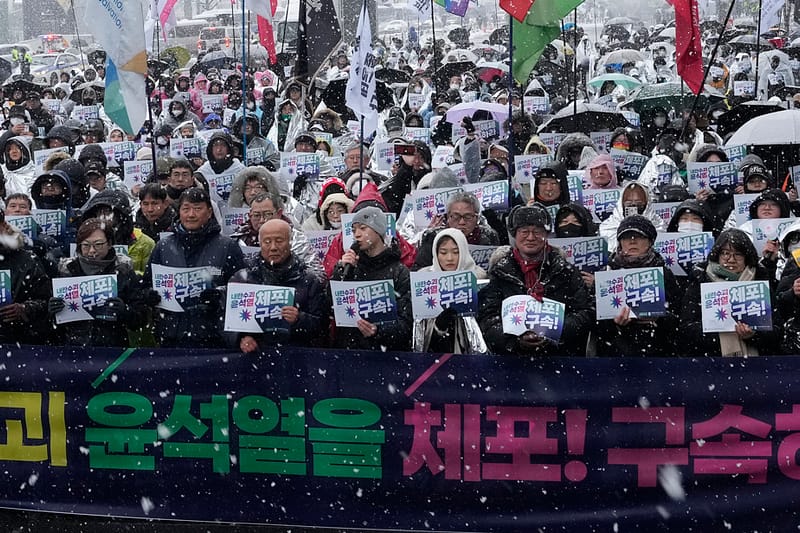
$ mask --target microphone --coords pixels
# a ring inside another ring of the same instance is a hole
[[[344,265],[342,272],[342,279],[344,280],[348,278],[352,273],[354,265],[348,263]],[[350,249],[356,253],[358,253],[360,249],[358,242],[354,240],[351,245]]]

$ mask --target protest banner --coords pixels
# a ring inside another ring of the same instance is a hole
[[[770,294],[769,281],[738,281],[736,282],[714,282],[701,284],[702,319],[703,332],[707,333],[724,332],[734,332],[736,323],[740,322],[746,324],[756,331],[767,331],[772,329],[772,309]]]
[[[670,232],[659,232],[653,247],[664,259],[666,265],[676,276],[688,276],[693,265],[705,261],[714,243],[713,235],[709,232],[674,233]]]
[[[599,271],[595,273],[596,301],[596,320],[614,319],[626,306],[630,309],[630,318],[646,318],[664,316],[667,312],[667,302],[664,285],[664,275],[662,267],[645,267],[628,269]]]
[[[54,297],[63,299],[65,304],[64,309],[55,315],[56,323],[61,324],[78,321],[94,320],[98,312],[98,308],[102,308],[110,298],[117,297],[117,281],[116,274],[106,274],[102,275],[56,278],[52,278],[52,293]]]
[[[594,272],[605,268],[608,263],[608,246],[605,238],[597,236],[591,236],[587,237],[561,238],[548,239],[549,244],[563,251],[567,260],[577,268],[582,271],[589,272]]]
[[[477,281],[474,273],[470,271],[430,272],[418,272],[411,272],[411,298],[413,315],[415,319],[437,318],[444,310],[452,309],[457,315],[474,315],[478,310]]]
[[[283,306],[294,306],[295,291],[294,287],[281,287],[240,283],[229,283],[227,286],[224,331],[248,333],[261,333],[279,330],[289,330],[290,324],[282,318],[281,310]]]
[[[357,282],[330,281],[335,322],[337,327],[357,327],[358,319],[363,319],[374,324],[393,322],[397,319],[397,307],[396,296],[392,280],[365,281]]]
[[[735,188],[739,183],[737,164],[728,162],[711,163],[705,162],[689,162],[687,165],[688,187],[690,193],[695,194],[701,190],[706,189],[710,189],[718,193],[728,193],[732,194]]]
[[[182,268],[165,266],[153,263],[152,268],[152,286],[159,294],[161,299],[157,307],[172,312],[184,312],[198,305],[198,297],[203,290],[211,288],[211,284],[214,273],[212,267]]]
[[[528,295],[510,296],[502,301],[501,314],[503,329],[503,333],[519,336],[529,331],[554,342],[559,342],[563,329],[565,308],[564,304],[555,300],[544,298],[540,301]]]

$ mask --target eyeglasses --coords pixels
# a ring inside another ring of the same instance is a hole
[[[745,255],[738,252],[725,250],[721,250],[719,256],[723,260],[727,260],[732,259],[738,262],[745,259]]]
[[[245,191],[248,192],[262,191],[265,190],[263,185],[257,184],[259,185],[253,185],[245,186]]]
[[[268,220],[275,216],[276,212],[274,211],[262,211],[260,212],[253,212],[249,215],[251,219],[258,220]]]
[[[105,247],[108,243],[108,241],[97,241],[95,242],[84,242],[80,244],[82,250],[89,251],[87,250],[93,249],[97,250]]]
[[[471,222],[477,219],[477,215],[473,214],[466,214],[452,213],[447,215],[448,219],[449,219],[455,222],[465,221],[466,222]]]

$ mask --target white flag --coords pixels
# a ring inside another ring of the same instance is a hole
[[[784,5],[785,0],[764,0],[762,5],[761,20],[761,25],[759,35],[768,32],[770,28],[778,24],[780,19],[780,12]]]
[[[357,32],[358,37],[353,55],[353,61],[346,89],[346,104],[356,115],[364,117],[364,136],[370,136],[377,128],[377,105],[375,71],[376,59],[372,51],[371,41],[372,42],[369,16],[364,3],[360,14]]]
[[[426,18],[430,16],[431,0],[408,0],[407,5],[408,9],[418,12],[420,18]]]
[[[246,0],[246,8],[250,11],[266,19],[272,26],[273,22],[273,15],[274,9],[271,0]]]

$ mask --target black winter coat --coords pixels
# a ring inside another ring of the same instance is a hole
[[[632,320],[627,326],[619,326],[611,319],[599,320],[597,327],[597,356],[625,356],[660,357],[677,355],[673,344],[678,334],[678,320],[680,315],[681,297],[681,291],[674,275],[665,265],[664,259],[656,252],[654,261],[640,267],[662,267],[664,272],[664,282],[667,301],[667,312],[666,316],[645,320]]]
[[[141,279],[135,272],[129,258],[116,255],[113,250],[109,253],[117,260],[99,274],[117,274],[117,295],[126,305],[116,321],[92,320],[66,323],[56,326],[56,331],[59,338],[65,345],[78,346],[108,346],[123,347],[128,346],[128,329],[134,330],[143,327],[147,320],[147,308]],[[86,276],[77,257],[62,260],[59,266],[59,277],[67,277]],[[102,308],[96,308],[97,315],[103,315]]]
[[[136,212],[135,216],[134,227],[141,229],[143,233],[150,237],[157,243],[160,239],[160,232],[171,232],[173,224],[177,218],[177,210],[170,204],[159,219],[152,223],[147,220],[140,209]]]
[[[309,271],[305,264],[293,254],[284,264],[272,266],[260,256],[254,265],[235,273],[229,282],[290,287],[295,289],[294,305],[299,309],[298,320],[285,331],[276,331],[259,334],[237,333],[235,348],[238,348],[238,341],[245,335],[253,336],[261,349],[271,346],[282,345],[309,347],[317,347],[322,345],[327,337],[330,308],[326,288],[315,274]]]
[[[701,284],[712,282],[705,271],[708,264],[704,262],[695,266],[691,281],[684,295],[683,300],[680,323],[680,333],[682,341],[682,349],[688,351],[686,355],[699,356],[721,356],[721,349],[718,333],[703,333],[702,320]],[[773,331],[758,331],[747,343],[757,347],[760,355],[768,355],[778,353],[778,340],[780,335],[775,313],[773,313]],[[769,272],[759,265],[756,269],[755,280],[770,281]],[[772,306],[775,310],[775,293],[771,282],[770,285],[771,293],[773,296]]]
[[[585,356],[586,341],[589,333],[594,327],[594,305],[578,270],[574,268],[558,250],[551,248],[547,251],[540,273],[540,281],[544,287],[544,297],[561,302],[565,304],[565,318],[560,342],[546,344],[537,349],[532,355],[565,356]],[[499,260],[489,271],[490,281],[479,293],[480,304],[477,318],[490,352],[498,354],[527,354],[520,349],[518,336],[503,334],[501,310],[503,300],[511,296],[526,294],[523,274],[510,247],[496,251],[502,255]]]
[[[212,267],[212,288],[224,286],[232,275],[246,266],[240,246],[233,240],[222,235],[219,224],[212,218],[205,226],[196,232],[188,232],[178,224],[173,235],[159,241],[153,251],[143,280],[147,286],[152,286],[152,264],[179,268],[207,266]],[[182,313],[157,309],[155,315],[154,334],[162,347],[224,347],[222,333],[224,322],[224,296],[220,290],[218,302],[213,305],[196,305]]]
[[[11,277],[11,302],[24,304],[29,322],[16,321],[8,323],[0,321],[0,343],[7,344],[25,343],[34,344],[41,344],[45,341],[43,335],[48,334],[47,301],[51,294],[51,286],[49,278],[39,262],[30,252],[22,248],[21,236],[17,246],[10,249],[5,246],[0,247],[0,270],[9,270]]]
[[[380,350],[384,347],[391,351],[406,351],[410,350],[413,321],[410,296],[410,277],[408,269],[400,262],[400,251],[395,243],[376,256],[371,257],[364,253],[360,253],[358,263],[347,278],[343,279],[343,266],[340,262],[334,269],[331,279],[339,281],[355,281],[392,280],[396,295],[397,309],[397,321],[378,325],[377,334],[368,338],[363,336],[357,328],[336,327],[335,346],[341,348],[372,350]]]

